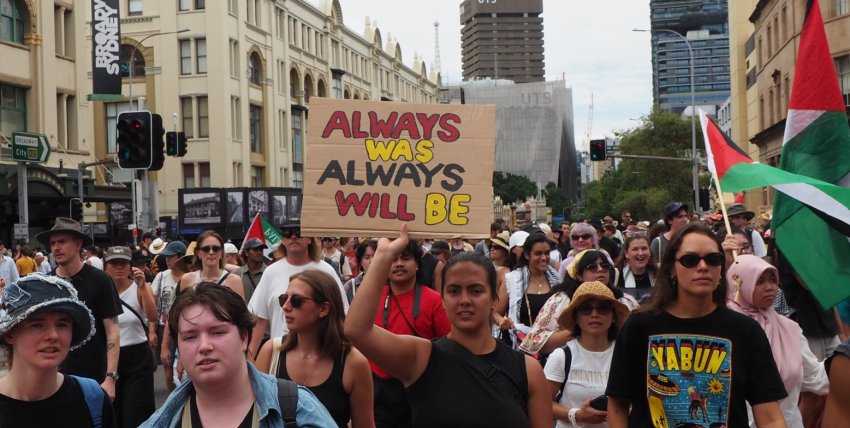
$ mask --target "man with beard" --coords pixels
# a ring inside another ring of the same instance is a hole
[[[416,283],[416,274],[421,256],[421,246],[412,240],[399,257],[392,263],[388,279],[381,296],[381,304],[375,318],[375,324],[395,334],[413,335],[427,339],[438,338],[447,335],[451,328],[440,294],[432,289]],[[409,427],[411,420],[410,409],[406,398],[403,384],[376,365],[370,362],[373,373],[375,396],[375,424],[377,428],[388,427]]]

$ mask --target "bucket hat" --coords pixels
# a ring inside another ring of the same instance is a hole
[[[557,319],[559,325],[568,330],[573,331],[576,325],[574,314],[577,309],[585,302],[589,300],[594,300],[607,301],[613,303],[616,325],[621,329],[630,314],[628,307],[624,304],[618,301],[609,287],[602,283],[597,281],[584,282],[577,288],[569,305]]]
[[[67,281],[56,276],[48,276],[41,273],[32,273],[16,282],[6,286],[0,301],[0,343],[6,344],[4,335],[16,325],[38,311],[43,310],[51,310],[64,312],[70,316],[73,322],[70,350],[74,350],[85,343],[95,334],[94,319],[92,313],[78,297],[76,289]]]
[[[53,226],[50,230],[39,233],[36,237],[38,241],[46,246],[50,246],[50,236],[55,233],[68,233],[83,241],[83,247],[87,247],[93,244],[93,241],[91,237],[82,232],[82,227],[79,223],[70,218],[64,217],[57,217]]]
[[[738,203],[730,205],[727,209],[727,216],[731,218],[732,217],[738,215],[744,215],[747,221],[751,220],[755,217],[755,213],[746,209],[745,205]]]
[[[182,256],[186,254],[187,249],[186,245],[180,241],[173,241],[169,243],[161,253],[162,255],[167,256],[179,255]]]

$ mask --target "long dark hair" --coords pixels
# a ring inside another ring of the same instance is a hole
[[[661,258],[661,263],[652,295],[649,302],[640,311],[664,312],[674,300],[678,299],[678,282],[672,278],[676,260],[676,254],[679,250],[685,237],[691,234],[699,234],[707,237],[716,243],[718,252],[723,252],[721,242],[709,228],[701,223],[692,222],[687,224],[674,234]],[[721,307],[725,307],[727,295],[726,264],[722,263],[719,285],[712,294],[712,302]]]
[[[290,276],[290,282],[295,279],[299,279],[308,285],[311,289],[315,300],[317,304],[329,303],[329,311],[327,316],[319,320],[319,347],[323,353],[334,358],[348,353],[351,347],[350,342],[344,333],[343,322],[345,316],[342,302],[343,298],[335,279],[325,272],[317,269],[309,269]],[[281,344],[280,350],[284,353],[295,348],[299,342],[296,334],[288,334]]]
[[[548,247],[550,245],[547,237],[541,233],[534,232],[530,234],[526,239],[523,245],[522,257],[519,261],[518,267],[524,267],[528,266],[530,254],[534,246],[539,243],[546,243]]]
[[[581,275],[586,268],[600,260],[608,264],[609,258],[605,253],[599,250],[587,250],[578,261],[578,267],[577,271],[579,278],[575,279],[571,278],[567,272],[561,284],[552,291],[565,291],[571,300],[578,287],[582,284]],[[614,267],[609,267],[609,280],[607,285],[614,294],[617,299],[623,297],[623,292],[614,286]]]

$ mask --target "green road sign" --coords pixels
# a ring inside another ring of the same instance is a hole
[[[12,145],[13,159],[17,161],[32,162],[46,162],[51,152],[50,146],[46,136],[42,134],[38,134],[21,132],[16,132],[12,134]]]

